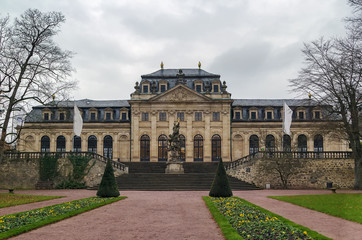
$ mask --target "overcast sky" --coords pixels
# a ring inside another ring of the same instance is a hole
[[[76,72],[71,76],[79,82],[79,87],[73,93],[75,99],[129,99],[136,81],[140,81],[141,75],[151,73],[160,69],[160,62],[164,61],[164,68],[196,68],[199,60],[204,70],[221,75],[221,80],[227,83],[228,91],[232,93],[232,98],[295,98],[294,94],[290,92],[288,79],[295,78],[303,64],[303,56],[300,51],[304,42],[309,42],[320,37],[344,36],[344,27],[343,18],[351,14],[351,9],[347,4],[347,0],[166,0],[26,0],[0,0],[0,10],[1,16],[8,14],[12,17],[17,17],[28,8],[36,8],[42,11],[61,11],[67,18],[56,41],[62,48],[77,53],[72,61]]]

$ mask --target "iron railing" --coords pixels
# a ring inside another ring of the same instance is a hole
[[[338,151],[311,152],[291,152],[277,151],[273,152],[263,151],[259,151],[261,152],[254,153],[244,157],[228,163],[225,163],[225,169],[228,170],[236,168],[238,166],[249,163],[258,159],[276,159],[280,158],[299,159],[349,159],[353,157],[352,152]]]
[[[51,156],[55,157],[66,158],[70,156],[75,156],[90,157],[99,161],[105,162],[106,163],[109,159],[111,162],[112,166],[123,171],[127,170],[128,168],[125,164],[118,162],[93,152],[13,152],[9,153],[4,153],[3,156],[4,159],[38,159],[45,156]]]

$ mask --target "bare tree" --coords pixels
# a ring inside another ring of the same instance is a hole
[[[60,25],[65,21],[65,17],[59,12],[55,12],[43,13],[35,9],[28,9],[20,17],[15,19],[14,23],[10,24],[9,17],[0,18],[0,107],[4,108],[1,120],[0,152],[2,152],[6,144],[10,144],[7,140],[8,135],[13,133],[9,132],[9,125],[14,112],[27,109],[27,106],[36,102],[43,104],[51,99],[52,95],[65,96],[69,90],[75,87],[76,82],[68,79],[73,71],[70,61],[73,52],[61,50],[52,39],[60,30]]]
[[[327,40],[321,39],[304,45],[303,51],[305,58],[305,66],[300,72],[297,78],[290,80],[292,89],[304,94],[308,92],[312,93],[313,98],[318,101],[321,105],[330,105],[329,112],[329,116],[336,116],[340,118],[343,123],[343,129],[350,143],[352,149],[355,162],[355,188],[362,189],[362,148],[360,142],[359,119],[359,111],[361,107],[362,57],[362,39],[359,30],[361,26],[356,21],[347,25],[347,36],[343,38],[335,38]],[[354,5],[355,15],[361,15],[362,7],[360,0],[351,0],[350,3]]]

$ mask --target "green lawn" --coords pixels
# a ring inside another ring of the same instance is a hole
[[[107,198],[92,197],[59,204],[53,205],[42,208],[35,209],[28,211],[12,214],[8,215],[0,216],[0,239],[6,239],[45,225],[53,223],[79,214],[126,198],[126,197]]]
[[[331,215],[339,217],[362,224],[362,194],[328,194],[324,195],[308,195],[286,196],[269,196],[271,198],[288,202],[304,207],[321,212]]]
[[[303,226],[302,226],[253,204],[237,197],[221,198],[203,197],[204,200],[215,220],[218,224],[226,240],[253,239],[299,239],[307,240],[312,239],[325,240],[329,240],[331,239],[322,235]]]
[[[30,203],[36,202],[49,200],[57,198],[61,198],[61,196],[47,196],[27,195],[12,194],[6,193],[0,193],[0,208],[8,207],[13,206]]]

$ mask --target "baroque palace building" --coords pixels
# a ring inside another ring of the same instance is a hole
[[[210,73],[200,69],[163,69],[162,65],[160,70],[150,74],[142,75],[140,83],[136,82],[135,89],[129,100],[111,100],[103,101],[87,99],[61,102],[53,101],[48,104],[34,107],[26,118],[18,144],[18,150],[30,152],[62,152],[66,151],[83,152],[94,152],[124,162],[152,161],[150,162],[167,161],[168,157],[167,146],[167,137],[172,131],[175,122],[179,121],[183,142],[181,158],[187,162],[206,162],[217,161],[221,157],[225,162],[235,160],[261,150],[270,151],[297,151],[301,152],[342,151],[348,150],[348,143],[340,135],[323,127],[331,124],[325,117],[324,106],[318,106],[312,99],[232,99],[225,82],[220,80],[220,75]],[[283,101],[285,101],[293,111],[293,119],[290,136],[282,134]],[[73,111],[74,103],[79,108],[83,119],[83,128],[81,136],[73,136]]]

